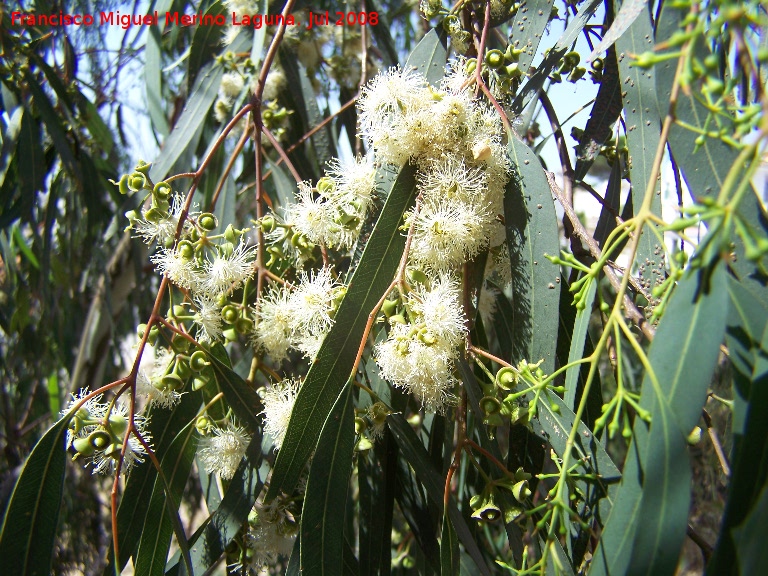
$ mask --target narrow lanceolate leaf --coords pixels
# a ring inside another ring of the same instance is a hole
[[[554,4],[554,0],[525,0],[520,3],[511,25],[508,41],[515,49],[524,50],[519,56],[518,69],[526,73],[535,56],[546,27]]]
[[[188,70],[187,85],[191,89],[199,72],[203,66],[213,59],[218,50],[221,50],[221,39],[224,33],[225,28],[221,26],[198,26],[195,30],[192,38],[188,63]],[[227,9],[220,0],[216,0],[205,12],[204,17],[213,17],[226,15]]]
[[[391,535],[395,486],[395,474],[396,452],[390,444],[394,442],[391,435],[387,433],[380,439],[376,441],[376,448],[382,452],[383,457],[379,459],[370,451],[358,457],[358,472],[360,520],[360,532],[359,561],[361,574],[387,576],[390,572]]]
[[[119,539],[119,558],[118,567],[122,571],[130,557],[135,555],[142,532],[153,488],[157,475],[155,467],[149,462],[145,462],[131,471],[118,509],[117,524]],[[193,418],[200,406],[200,395],[196,393],[183,394],[179,403],[171,410],[155,408],[151,411],[148,425],[148,429],[153,439],[155,453],[162,455],[166,453],[173,440],[188,422]]]
[[[405,69],[414,68],[426,78],[429,83],[436,86],[445,75],[445,65],[447,58],[447,37],[444,31],[440,28],[430,30],[417,45],[409,56],[405,65]]]
[[[219,506],[206,521],[202,528],[188,542],[193,571],[195,575],[203,574],[218,562],[221,556],[245,523],[252,508],[263,486],[263,482],[269,470],[261,469],[261,446],[262,438],[260,434],[255,434],[246,451],[246,455],[229,484]],[[183,563],[177,559],[166,570],[166,575],[187,573]]]
[[[553,343],[557,341],[558,325],[560,268],[546,259],[545,254],[558,255],[560,250],[556,213],[549,185],[537,157],[529,148],[515,137],[509,135],[508,154],[513,166],[514,173],[506,189],[504,204],[507,240],[512,270],[513,344],[512,359],[514,364],[523,358],[533,363],[543,360],[541,367],[548,374],[553,372],[555,367],[555,351]]]
[[[443,512],[444,485],[443,479],[433,467],[430,462],[429,455],[410,425],[400,413],[392,413],[387,418],[389,427],[399,446],[404,459],[414,471],[418,479],[423,485],[433,505]],[[452,498],[448,506],[448,514],[455,530],[458,538],[475,563],[480,573],[484,575],[491,574],[470,529]]]
[[[597,57],[620,39],[626,36],[625,32],[640,15],[643,11],[647,11],[649,4],[647,0],[625,0],[621,5],[618,13],[615,18],[613,23],[600,42],[593,50],[588,59],[592,60]]]
[[[63,492],[66,457],[65,440],[69,419],[65,417],[45,433],[30,454],[20,474],[10,499],[0,533],[0,553],[4,573],[10,574],[47,576],[50,572],[56,531]]]
[[[738,533],[737,527],[745,526],[750,515],[755,516],[755,507],[768,482],[768,309],[732,276],[728,278],[730,306],[726,340],[733,369],[735,387],[731,473],[725,510],[715,551],[707,569],[707,574],[714,576],[750,574],[748,565],[753,560],[748,539],[751,535],[746,531]],[[755,535],[763,534],[759,529]]]
[[[441,536],[440,554],[441,564],[441,576],[458,576],[460,572],[460,567],[461,563],[459,549],[459,542],[457,536],[450,519],[449,515],[444,512],[442,525]]]
[[[612,511],[591,565],[590,574],[626,574],[661,575],[674,573],[685,533],[690,502],[690,466],[688,461],[686,437],[699,419],[725,330],[728,301],[725,268],[719,265],[711,280],[709,293],[703,293],[700,281],[693,273],[681,281],[671,299],[649,351],[649,361],[657,378],[660,396],[647,374],[642,385],[641,406],[652,414],[650,428],[639,417],[635,420],[633,440],[625,463],[622,482],[616,494]]]
[[[160,181],[167,176],[175,163],[191,146],[195,146],[200,133],[199,132],[217,95],[223,71],[222,67],[211,63],[202,70],[196,81],[190,97],[177,122],[170,134],[163,144],[163,148],[158,159],[151,168],[151,177],[155,182]]]
[[[193,419],[176,437],[163,455],[161,466],[164,476],[164,482],[160,475],[156,477],[143,526],[136,557],[135,567],[136,573],[149,576],[161,576],[164,572],[175,524],[179,528],[178,511],[183,491],[190,473],[196,450],[197,435]],[[183,553],[189,561],[189,554],[186,537],[178,539]]]
[[[719,193],[726,177],[739,152],[717,138],[706,138],[703,145],[699,146],[695,142],[699,133],[684,127],[680,123],[690,124],[697,130],[708,131],[713,121],[709,116],[709,112],[700,101],[701,86],[693,84],[688,92],[679,91],[674,111],[676,121],[671,128],[669,138],[669,147],[691,193],[696,199],[706,197],[715,198]],[[765,288],[765,277],[744,254],[743,242],[736,236],[735,240],[735,257],[730,266],[744,286],[764,305],[768,306],[768,292]],[[756,191],[746,193],[738,208],[739,215],[758,237],[764,235],[768,216],[759,199],[761,195]],[[658,64],[654,69],[661,113],[666,114],[678,60],[672,59]],[[662,43],[678,30],[681,21],[687,12],[671,7],[670,3],[664,3],[657,29],[656,42]],[[702,62],[708,53],[702,42],[696,42],[694,55]]]
[[[210,350],[210,356],[216,375],[216,379],[228,405],[234,412],[240,422],[248,427],[249,431],[254,432],[260,428],[261,420],[258,415],[262,409],[262,405],[257,393],[236,373],[232,370],[228,354],[221,343],[215,343]]]
[[[25,110],[21,120],[21,129],[19,135],[17,161],[21,195],[28,200],[23,203],[31,207],[38,191],[42,189],[45,172],[45,161],[41,138],[40,127],[38,123],[33,117],[29,110]]]
[[[648,11],[644,10],[637,16],[624,34],[616,41],[616,45],[626,128],[627,145],[629,150],[630,196],[628,200],[636,214],[643,203],[652,174],[654,161],[660,138],[661,122],[659,117],[654,72],[631,65],[629,54],[638,54],[654,50],[653,31]],[[640,283],[649,293],[656,283],[663,281],[666,275],[665,251],[663,243],[652,229],[656,225],[648,223],[642,232],[635,260]],[[656,179],[648,193],[652,194],[650,211],[657,216],[661,217],[660,180]]]
[[[335,576],[342,573],[344,562],[344,525],[339,516],[346,504],[355,438],[352,388],[351,383],[338,398],[330,412],[320,435],[310,469],[301,520],[301,559],[302,573],[310,576],[317,575]]]
[[[387,200],[358,265],[349,283],[346,294],[335,317],[335,321],[306,377],[295,403],[285,438],[277,458],[267,497],[269,501],[281,491],[290,493],[295,486],[309,456],[314,449],[322,426],[336,399],[350,376],[368,316],[393,279],[405,245],[405,238],[399,229],[404,213],[415,201],[415,167],[408,165],[402,169],[389,191],[379,191]]]
[[[587,292],[585,306],[577,311],[572,333],[568,359],[569,364],[583,358],[583,354],[586,340],[588,336],[588,329],[594,301],[596,293],[597,283],[592,281]],[[577,407],[575,404],[577,397],[578,378],[581,370],[581,365],[574,365],[567,369],[566,374],[564,401],[566,406],[571,410],[576,411]]]
[[[519,114],[535,95],[538,90],[542,88],[548,77],[560,60],[566,53],[577,39],[586,24],[601,4],[601,0],[588,0],[583,3],[578,12],[570,21],[566,29],[530,78],[522,87],[518,93],[512,105],[513,112]]]

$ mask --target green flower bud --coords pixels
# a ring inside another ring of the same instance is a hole
[[[517,375],[511,367],[505,367],[500,369],[496,376],[496,385],[506,391],[510,391],[514,389],[517,384]]]
[[[129,193],[130,189],[128,183],[130,177],[127,173],[121,176],[119,181],[118,186],[120,194],[125,195]]]
[[[176,374],[183,380],[187,379],[193,372],[187,362],[179,357],[176,362],[175,369]]]
[[[161,379],[161,382],[164,388],[176,391],[184,387],[184,381],[175,373],[174,373],[164,375]]]
[[[89,456],[94,454],[95,450],[94,446],[90,443],[90,437],[85,438],[75,438],[72,443],[72,445],[76,452],[84,456]]]
[[[186,314],[186,310],[184,306],[178,304],[173,306],[171,312],[170,316],[171,315],[175,317],[182,316]]]
[[[238,240],[238,236],[232,224],[229,224],[225,230],[224,235],[225,239],[230,243],[234,243]]]
[[[196,350],[191,356],[189,361],[189,365],[192,370],[196,372],[200,372],[202,370],[206,367],[210,365],[210,363],[207,359],[207,354],[201,350]]]
[[[143,323],[137,326],[137,335],[139,339],[143,338],[147,328],[147,324]]]
[[[137,191],[143,189],[147,184],[147,179],[145,175],[139,172],[135,172],[131,174],[128,180],[128,185],[129,189],[133,191]]]
[[[382,307],[382,311],[387,318],[389,318],[395,313],[398,304],[398,300],[390,300],[388,299],[383,302]]]
[[[125,212],[125,216],[129,221],[131,224],[135,221],[139,219],[139,215],[136,210],[132,210]]]
[[[336,188],[336,183],[334,179],[327,176],[324,176],[318,180],[316,187],[317,192],[326,197],[334,192]]]
[[[212,426],[211,420],[205,415],[202,415],[197,418],[195,423],[195,427],[200,434],[204,436],[208,434]]]
[[[355,426],[355,433],[358,435],[362,434],[368,429],[368,425],[364,418],[358,417],[354,418]]]
[[[228,341],[236,341],[238,338],[238,334],[236,330],[237,329],[231,328],[223,331],[223,335],[226,339]]]
[[[276,226],[276,222],[273,216],[266,216],[260,220],[260,226],[264,233],[268,233],[272,231]]]
[[[484,522],[494,522],[502,517],[502,511],[494,502],[492,495],[486,499],[475,495],[470,502],[470,506],[475,510],[471,518]],[[474,506],[472,501],[476,498],[480,500],[476,500]]]
[[[135,168],[136,171],[141,173],[147,176],[152,165],[152,163],[148,163],[143,160],[139,160],[139,161]]]
[[[591,62],[591,68],[595,71],[602,71],[604,68],[604,60],[601,58],[597,58]]]
[[[528,486],[527,480],[522,480],[513,485],[512,492],[515,498],[518,502],[523,503],[532,493]]]
[[[188,339],[175,332],[171,340],[171,347],[176,353],[181,354],[186,353],[190,349],[191,343]]]
[[[501,403],[496,397],[484,396],[480,401],[480,407],[483,412],[488,416],[499,413],[501,409]]]
[[[465,73],[469,76],[473,75],[475,73],[477,66],[477,60],[473,58],[472,59],[468,59],[465,65]]]
[[[487,52],[485,58],[485,64],[494,69],[500,68],[504,63],[504,54],[499,50],[495,49]]]
[[[196,376],[192,381],[192,391],[196,391],[206,386],[210,381],[209,379],[203,376]]]
[[[235,325],[235,330],[241,335],[245,335],[250,333],[253,329],[254,324],[253,321],[245,317],[241,317],[236,320]]]
[[[210,232],[216,228],[218,224],[216,217],[212,214],[207,212],[200,215],[198,219],[198,224],[205,230]]]
[[[113,434],[119,437],[122,437],[128,429],[128,420],[125,416],[120,414],[113,413],[108,416],[109,427]]]
[[[234,324],[239,317],[239,311],[234,305],[228,304],[222,309],[221,314],[224,321],[228,324]]]
[[[97,450],[102,450],[108,446],[112,440],[112,438],[109,433],[102,429],[99,429],[94,431],[88,436],[88,440],[92,447]]]
[[[167,201],[172,194],[172,190],[170,185],[166,182],[158,182],[154,187],[153,192],[153,196],[160,200]]]
[[[194,245],[190,241],[186,240],[182,240],[178,243],[177,252],[182,258],[186,260],[190,260],[194,257],[195,249]]]
[[[574,83],[583,77],[586,72],[586,68],[582,67],[575,67],[569,74],[567,78],[568,82]]]
[[[152,326],[149,333],[148,340],[147,340],[150,345],[154,346],[156,342],[159,335],[159,330],[157,326]]]
[[[162,210],[157,207],[152,207],[144,212],[144,218],[149,222],[156,224],[168,218],[167,210]]]

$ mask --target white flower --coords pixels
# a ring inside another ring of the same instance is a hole
[[[267,388],[262,394],[264,421],[264,432],[272,438],[274,450],[278,450],[282,445],[288,426],[293,408],[300,386],[296,380],[284,380]]]
[[[200,340],[209,341],[221,340],[222,334],[222,321],[221,312],[216,302],[207,296],[203,295],[199,295],[195,297],[195,304],[198,309],[194,316],[194,321],[198,326],[197,338]]]
[[[456,354],[456,350],[447,348],[444,342],[434,341],[425,334],[420,334],[418,328],[408,324],[396,324],[391,332],[387,340],[378,344],[375,349],[375,358],[380,370],[381,376],[396,386],[404,389],[415,396],[429,412],[442,412],[446,405],[453,402],[454,397],[452,391],[457,382],[453,374],[453,364],[452,359]]]
[[[286,219],[294,225],[296,230],[313,242],[327,244],[331,229],[335,226],[333,205],[314,192],[309,182],[299,182],[298,187],[298,201],[287,209]]]
[[[431,288],[427,291],[424,286],[409,294],[410,307],[423,321],[427,330],[436,338],[444,342],[447,347],[454,348],[461,344],[467,332],[461,300],[461,291],[457,281],[447,274],[441,274],[431,280]]]
[[[276,99],[287,83],[286,77],[284,71],[280,68],[273,64],[272,68],[271,68],[266,80],[262,96],[263,100],[272,100]],[[255,84],[254,86],[254,92],[255,90]]]
[[[179,287],[194,291],[199,290],[203,283],[203,279],[201,274],[197,269],[194,260],[185,258],[177,249],[162,249],[149,258],[157,267],[157,271],[161,274],[165,276]]]
[[[212,434],[201,438],[198,444],[198,457],[208,473],[216,473],[224,480],[228,480],[233,477],[246,451],[249,441],[245,429],[230,422],[225,428],[214,427]]]
[[[223,96],[229,100],[232,100],[238,96],[239,96],[243,89],[244,85],[244,79],[238,72],[230,72],[223,75],[221,80],[220,89]]]
[[[287,533],[281,523],[260,523],[256,526],[252,527],[248,533],[247,544],[252,553],[250,565],[252,569],[259,571],[266,565],[274,565],[280,556],[290,557],[296,538],[296,532]]]
[[[179,222],[184,207],[185,199],[183,195],[177,193],[172,196],[170,211],[167,218],[163,218],[157,222],[152,222],[142,219],[133,221],[131,226],[134,231],[133,237],[141,237],[144,242],[149,245],[153,242],[163,245],[170,241],[174,241]],[[192,230],[191,218],[195,218],[199,213],[194,209],[189,212],[182,231],[182,235]]]
[[[242,239],[228,257],[219,250],[213,260],[207,260],[204,265],[205,276],[204,285],[205,292],[212,297],[216,297],[223,293],[229,292],[236,289],[247,279],[253,276],[254,272],[253,259],[255,255],[255,246],[247,246]]]
[[[256,321],[254,327],[253,342],[256,347],[264,350],[277,362],[281,361],[287,356],[287,352],[290,346],[291,328],[292,319],[288,305],[290,295],[288,291],[282,288],[272,288],[258,303],[258,307],[255,313]]]
[[[148,400],[148,405],[153,405],[163,408],[171,408],[179,402],[182,394],[162,382],[162,378],[171,368],[176,356],[175,352],[170,349],[161,348],[150,351],[145,350],[142,360],[142,365],[137,375],[137,393]]]
[[[302,272],[299,285],[288,299],[288,310],[290,317],[292,346],[311,358],[316,354],[324,338],[333,324],[333,316],[335,312],[334,302],[341,294],[341,287],[333,278],[329,268],[323,268],[312,276]]]

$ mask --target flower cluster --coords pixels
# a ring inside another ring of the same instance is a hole
[[[286,433],[300,385],[296,380],[284,380],[263,390],[261,396],[264,407],[262,413],[264,417],[264,432],[272,439],[274,451],[280,449]]]
[[[97,395],[83,402],[90,392],[86,389],[81,389],[77,395],[73,395],[68,405],[62,412],[62,416],[68,415],[78,404],[82,404],[70,419],[67,435],[67,446],[76,452],[74,458],[87,457],[94,473],[106,474],[114,472],[121,454],[129,428],[128,410],[125,405],[119,402],[108,403],[102,402],[102,395]],[[137,432],[148,444],[152,438],[146,430],[146,419],[140,415],[134,415],[133,420],[134,431],[130,432],[126,445],[121,472],[126,473],[137,463],[141,463],[146,452],[145,448],[136,436]]]
[[[484,251],[498,252],[506,237],[502,222],[504,189],[509,177],[509,165],[503,144],[500,120],[494,110],[473,98],[464,60],[456,62],[438,87],[430,86],[422,75],[414,71],[394,68],[374,78],[365,88],[359,104],[360,132],[373,150],[377,162],[401,165],[409,162],[418,166],[417,185],[420,202],[405,215],[405,226],[412,234],[408,262],[411,269],[424,277],[421,286],[398,297],[404,313],[400,315],[385,311],[392,327],[386,340],[376,346],[375,355],[382,377],[414,394],[427,410],[440,411],[450,402],[455,384],[454,362],[460,353],[466,331],[459,281],[454,278],[463,263],[470,261]]]
[[[258,349],[262,349],[277,361],[284,359],[289,349],[300,350],[307,358],[314,358],[333,323],[333,318],[346,289],[335,280],[329,268],[323,268],[313,274],[302,272],[297,286],[293,288],[283,287],[275,287],[260,301],[256,316],[253,340]]]
[[[409,293],[403,309],[409,318],[402,315],[394,315],[389,318],[392,328],[387,339],[376,346],[375,356],[383,378],[411,393],[422,402],[426,410],[441,411],[452,399],[451,391],[457,382],[453,375],[453,362],[457,357],[466,331],[465,320],[461,305],[461,293],[457,282],[447,274],[440,274],[431,283],[430,287],[422,286]]]
[[[245,454],[249,442],[249,438],[244,428],[228,421],[225,427],[214,426],[208,427],[201,426],[198,422],[198,430],[202,429],[207,433],[198,442],[197,455],[208,473],[216,473],[224,480],[231,480]]]

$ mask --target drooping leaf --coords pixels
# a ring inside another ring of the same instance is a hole
[[[190,89],[190,94],[200,69],[212,60],[217,50],[221,49],[221,40],[226,28],[219,26],[211,26],[201,25],[196,28],[192,37],[188,62],[187,74],[187,85]],[[212,17],[223,16],[227,15],[227,8],[221,0],[216,0],[206,10],[203,17]]]
[[[460,572],[461,561],[459,551],[459,544],[457,536],[448,514],[444,512],[442,525],[440,553],[441,561],[441,576],[458,576]]]
[[[630,198],[634,214],[638,213],[647,193],[651,194],[650,210],[655,216],[661,217],[660,181],[655,179],[652,188],[648,193],[655,158],[661,135],[661,121],[658,114],[657,86],[652,72],[632,65],[628,54],[637,54],[654,50],[653,31],[648,10],[642,11],[616,42],[626,129],[627,146],[629,150]],[[665,252],[663,243],[652,229],[656,225],[648,222],[642,233],[635,259],[640,284],[644,286],[648,292],[666,276]]]
[[[508,146],[508,153],[513,165],[514,174],[507,185],[504,202],[507,242],[512,270],[512,306],[514,315],[512,319],[513,341],[512,362],[516,363],[524,358],[533,363],[543,360],[541,367],[546,373],[553,373],[555,366],[555,352],[552,343],[557,340],[558,325],[560,268],[546,259],[545,254],[556,255],[560,251],[556,213],[549,186],[537,157],[525,144],[510,134]]]
[[[585,343],[588,336],[588,329],[597,287],[597,282],[592,282],[589,287],[586,296],[586,305],[577,311],[574,323],[568,359],[569,364],[583,358]],[[581,369],[580,365],[571,366],[566,372],[565,391],[563,398],[566,406],[571,410],[577,410],[575,403],[577,397],[578,379]]]
[[[178,159],[188,150],[194,149],[200,136],[200,130],[217,95],[224,67],[211,63],[201,70],[188,100],[176,124],[166,139],[159,157],[151,168],[151,177],[156,182],[160,181],[169,175],[171,169]]]
[[[441,477],[430,464],[428,454],[411,427],[401,415],[392,413],[387,417],[387,421],[405,459],[414,470],[433,504],[442,512],[443,508],[444,483]],[[455,502],[451,499],[448,506],[448,514],[452,522],[458,538],[472,558],[481,574],[486,575],[490,573],[471,531]]]
[[[337,399],[324,424],[310,468],[301,520],[301,563],[303,573],[312,575],[317,574],[337,575],[341,573],[344,565],[344,536],[343,523],[338,520],[339,511],[344,509],[348,491],[355,437],[352,387],[351,382]]]
[[[162,456],[161,465],[165,481],[157,474],[142,527],[135,563],[136,573],[152,576],[163,576],[165,569],[166,561],[170,547],[172,534],[181,527],[178,518],[178,512],[182,494],[192,467],[197,446],[197,435],[194,418],[181,431],[173,440]],[[186,563],[190,563],[187,541],[182,527],[179,542]]]
[[[645,9],[646,11],[649,4],[647,0],[624,0],[612,24],[599,43],[594,48],[589,57],[590,62],[601,53],[606,50],[620,39],[626,36],[626,31]]]
[[[229,357],[222,344],[217,343],[210,347],[210,356],[216,375],[217,381],[227,403],[241,422],[247,425],[250,431],[254,432],[261,428],[261,420],[258,415],[262,409],[261,400],[253,388],[249,387],[246,383],[231,367]]]
[[[447,57],[447,36],[443,30],[432,29],[425,35],[413,50],[406,61],[405,69],[414,68],[425,77],[428,82],[434,86],[438,85],[440,81],[445,75],[445,65]]]
[[[550,17],[555,0],[523,0],[518,7],[509,30],[508,42],[516,49],[523,50],[519,57],[518,64],[518,69],[525,73],[534,59]]]
[[[649,361],[658,380],[660,398],[648,374],[644,379],[640,405],[651,413],[651,429],[639,418],[635,418],[634,434],[612,510],[590,569],[590,574],[673,574],[685,534],[690,501],[690,467],[687,455],[687,436],[699,418],[725,329],[727,306],[726,272],[721,265],[713,274],[710,293],[702,293],[698,278],[692,274],[682,280],[670,300],[669,307],[659,326],[648,354]]]
[[[350,377],[358,348],[369,314],[392,281],[404,248],[405,240],[399,229],[404,213],[415,201],[415,168],[407,164],[400,172],[387,195],[387,201],[363,253],[361,260],[349,283],[346,294],[335,317],[335,322],[324,342],[298,394],[283,444],[277,458],[267,497],[268,501],[280,491],[290,492],[294,487],[310,453],[314,449],[322,424],[344,385]]]
[[[360,535],[359,558],[361,574],[387,576],[390,572],[391,536],[395,486],[395,472],[396,452],[390,445],[393,441],[391,434],[385,434],[376,443],[376,448],[382,452],[383,457],[375,458],[371,451],[358,457],[358,471],[360,522]]]
[[[63,418],[44,434],[30,454],[19,476],[10,499],[0,531],[0,553],[3,560],[3,571],[9,574],[18,574],[47,576],[51,571],[51,565],[55,548],[54,543],[63,493],[66,461],[66,449],[65,442],[69,418]]]
[[[746,528],[750,517],[757,519],[760,494],[765,494],[765,487],[768,483],[768,360],[768,309],[748,290],[730,276],[728,282],[730,305],[726,339],[734,374],[734,387],[733,446],[731,460],[731,472],[726,503],[717,544],[706,571],[710,576],[749,574],[748,566],[758,558],[757,550],[752,549],[751,534]],[[739,534],[738,526],[745,527]],[[763,532],[756,530],[756,536]]]

